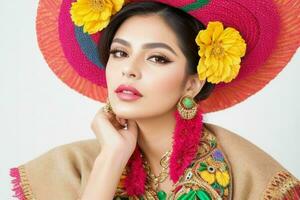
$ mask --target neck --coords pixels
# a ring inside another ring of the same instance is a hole
[[[144,154],[150,165],[153,169],[153,171],[160,171],[160,169],[155,169],[155,166],[159,166],[160,160],[167,151],[172,149],[173,134],[176,122],[173,114],[175,110],[174,109],[160,116],[156,116],[152,118],[143,119],[135,120],[139,128],[139,134],[137,143]]]

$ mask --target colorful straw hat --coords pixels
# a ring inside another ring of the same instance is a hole
[[[161,0],[159,1],[184,10],[199,20],[206,25],[211,21],[221,21],[225,27],[233,27],[238,30],[246,42],[247,46],[246,54],[241,61],[240,70],[236,78],[228,83],[218,83],[211,95],[205,100],[199,103],[204,113],[212,112],[224,109],[232,106],[246,99],[260,90],[282,70],[287,64],[299,46],[300,40],[300,5],[299,0],[261,0],[257,1],[249,0]],[[46,61],[52,70],[62,81],[75,90],[88,97],[101,102],[106,102],[107,94],[105,70],[98,57],[97,46],[97,42],[101,36],[101,31],[94,34],[88,34],[83,32],[83,28],[75,25],[72,20],[70,12],[72,0],[40,0],[38,9],[36,24],[37,35],[39,46]]]

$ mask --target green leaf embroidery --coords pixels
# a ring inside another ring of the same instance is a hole
[[[211,200],[211,198],[209,194],[204,190],[203,189],[199,189],[198,191],[197,189],[196,195],[197,193],[197,197],[201,200]]]
[[[192,190],[189,192],[180,196],[178,199],[179,200],[195,200],[199,199],[202,200],[211,200],[211,198],[209,194],[204,190],[202,189],[200,189],[195,191],[193,190]]]
[[[201,162],[200,165],[201,166],[197,169],[200,171],[203,171],[207,169],[207,167],[206,163]]]

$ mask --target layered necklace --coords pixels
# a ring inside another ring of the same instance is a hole
[[[152,172],[149,164],[145,158],[144,154],[142,153],[141,153],[143,160],[143,165],[146,171],[148,177],[149,183],[156,193],[159,199],[160,200],[165,200],[167,197],[167,195],[165,191],[159,189],[159,184],[165,181],[166,179],[169,175],[169,163],[171,152],[171,150],[169,150],[163,155],[160,161],[160,164],[162,168],[162,170],[157,177],[153,172]],[[153,187],[154,184],[154,189]]]
[[[176,124],[174,129],[171,154],[164,155],[161,160],[170,160],[169,164],[162,164],[162,168],[164,172],[160,173],[162,175],[156,176],[151,175],[151,169],[147,170],[147,163],[145,163],[143,158],[141,149],[137,146],[133,154],[128,162],[128,172],[125,181],[126,185],[125,189],[128,195],[140,196],[145,194],[145,189],[149,187],[148,183],[152,180],[158,188],[159,182],[165,179],[165,174],[167,173],[173,183],[177,183],[179,179],[184,173],[185,170],[193,160],[196,156],[200,139],[201,141],[202,131],[203,126],[202,119],[203,119],[201,110],[199,107],[199,111],[194,118],[187,120],[182,118],[180,113],[179,113],[178,109],[174,112],[174,116],[176,120]],[[158,197],[166,194],[162,191],[156,192]],[[163,158],[165,157],[170,159]]]

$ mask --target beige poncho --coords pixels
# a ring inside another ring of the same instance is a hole
[[[292,200],[300,199],[300,184],[299,180],[282,167],[278,162],[256,146],[236,134],[216,125],[204,123],[204,134],[199,143],[199,148],[196,159],[192,162],[178,181],[174,186],[174,191],[167,199],[185,199],[189,200],[200,199],[224,199],[245,200],[294,199]],[[84,190],[93,166],[93,163],[100,151],[100,147],[96,139],[84,140],[59,146],[54,148],[34,159],[11,169],[10,173],[13,178],[13,189],[16,195],[19,199],[38,200],[73,200],[79,199]],[[141,199],[141,197],[131,196],[126,195],[123,182],[126,175],[126,168],[125,168],[116,191],[114,199]],[[145,199],[158,199],[154,192],[148,187],[143,197]]]

